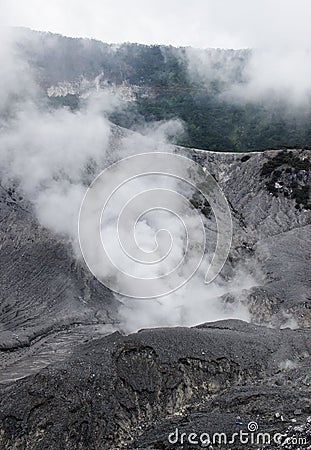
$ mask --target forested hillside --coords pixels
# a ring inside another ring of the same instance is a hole
[[[185,132],[183,136],[178,138],[178,144],[201,149],[210,149],[220,151],[242,151],[261,150],[284,147],[311,148],[311,103],[305,102],[303,107],[290,105],[285,98],[268,98],[249,101],[247,97],[239,100],[230,95],[231,86],[242,86],[248,81],[244,68],[251,54],[251,50],[200,50],[208,64],[205,73],[204,68],[199,72],[194,74],[190,56],[199,50],[166,46],[150,46],[126,43],[121,45],[106,44],[93,40],[67,38],[58,35],[19,30],[19,47],[37,71],[41,84],[45,90],[60,83],[79,83],[81,79],[92,80],[96,77],[100,77],[101,86],[121,87],[130,94],[131,101],[127,101],[125,107],[111,115],[111,120],[124,127],[134,129],[145,122],[156,121],[173,118],[179,118],[184,122]],[[50,96],[50,100],[54,106],[66,105],[74,109],[79,107],[80,93],[73,90]]]

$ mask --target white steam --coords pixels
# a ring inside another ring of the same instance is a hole
[[[144,130],[144,135],[136,133],[124,133],[116,131],[108,121],[106,113],[119,106],[119,97],[99,91],[90,96],[81,111],[75,112],[65,109],[49,110],[44,103],[28,67],[18,56],[13,42],[7,40],[1,51],[0,80],[1,118],[0,139],[1,175],[2,183],[8,186],[13,182],[18,183],[18,188],[32,204],[41,224],[50,229],[67,237],[72,243],[78,256],[77,233],[78,212],[87,187],[94,177],[113,161],[136,153],[155,151],[172,151],[167,141],[167,137],[180,132],[182,128],[178,121],[162,123]],[[160,300],[125,300],[120,312],[124,329],[133,330],[143,327],[166,325],[191,325],[206,321],[229,317],[248,318],[247,310],[237,302],[224,307],[220,297],[230,292],[241,298],[244,289],[248,288],[255,283],[244,275],[237,273],[230,285],[219,281],[205,286],[203,268],[184,288]],[[147,222],[139,223],[140,242],[146,249],[159,226],[160,215]],[[184,239],[178,227],[173,225],[177,243]],[[153,183],[141,181],[143,189],[148,189]],[[162,182],[161,186],[167,187],[167,182]],[[111,232],[107,226],[107,233]]]
[[[299,106],[310,102],[311,92],[311,44],[309,48],[268,48],[258,49],[253,51],[249,62],[246,66],[244,75],[247,81],[244,85],[232,85],[232,94],[237,96],[247,101],[258,101],[267,100],[272,98],[285,101],[295,106]]]
[[[310,46],[298,48],[286,48],[280,47],[259,48],[252,50],[242,50],[200,49],[186,48],[182,59],[186,62],[190,79],[200,85],[202,89],[208,90],[213,83],[217,83],[223,98],[231,102],[235,100],[246,102],[272,103],[275,99],[297,107],[310,104],[311,96],[311,41]]]

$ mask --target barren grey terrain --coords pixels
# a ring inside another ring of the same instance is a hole
[[[234,320],[203,324],[193,328],[174,328],[145,330],[126,336],[119,327],[118,302],[114,295],[95,280],[82,262],[74,258],[70,243],[38,224],[30,204],[13,187],[1,187],[0,206],[1,309],[0,348],[1,356],[0,447],[6,449],[137,449],[199,448],[188,443],[170,445],[167,436],[177,428],[182,432],[232,432],[246,428],[248,422],[257,421],[260,431],[287,433],[293,437],[302,433],[309,437],[311,409],[310,382],[311,326],[310,305],[311,212],[301,191],[310,184],[310,150],[267,151],[242,154],[207,152],[176,147],[175,152],[190,156],[209,170],[222,187],[231,207],[234,229],[232,248],[221,277],[229,281],[236,266],[242,262],[258,280],[258,285],[243,293],[243,299],[238,299],[233,295],[218,299],[224,306],[241,301],[249,308],[252,323]],[[286,444],[281,448],[309,448],[310,442],[299,447]],[[270,444],[269,449],[280,448],[275,444]]]

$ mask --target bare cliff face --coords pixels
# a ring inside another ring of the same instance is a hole
[[[310,392],[310,298],[311,216],[309,197],[311,152],[306,150],[271,151],[242,154],[207,152],[176,147],[175,151],[191,157],[208,169],[222,188],[230,204],[234,228],[232,245],[228,260],[221,274],[223,281],[229,280],[237,265],[244,265],[257,280],[257,285],[245,291],[242,300],[249,310],[252,324],[231,320],[211,323],[193,328],[154,329],[127,336],[111,332],[118,329],[119,303],[111,292],[94,279],[82,261],[75,259],[69,242],[39,225],[31,206],[14,187],[1,187],[0,197],[1,319],[0,325],[1,385],[0,414],[0,447],[7,449],[137,449],[196,448],[188,443],[170,446],[167,436],[177,428],[184,433],[211,431],[232,433],[251,421],[258,422],[260,430],[286,432],[297,423],[307,427],[307,418],[311,415]],[[230,294],[218,300],[225,306],[241,300]],[[279,448],[274,444],[268,448]]]

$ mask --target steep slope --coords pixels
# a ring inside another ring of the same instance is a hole
[[[57,358],[62,356],[62,351],[69,352],[71,346],[91,337],[104,334],[112,328],[108,325],[116,320],[117,302],[110,292],[99,283],[81,263],[74,258],[70,244],[41,226],[36,219],[31,205],[20,197],[13,187],[7,190],[1,187],[0,200],[0,247],[1,269],[0,300],[0,343],[1,361],[0,382],[25,376],[31,371],[47,365],[53,360],[53,355]]]
[[[252,52],[248,50],[237,50],[178,48],[155,45],[149,46],[129,43],[114,45],[88,39],[76,39],[50,33],[42,33],[24,29],[16,30],[18,49],[28,62],[45,93],[49,92],[51,104],[57,107],[63,105],[76,109],[84,100],[86,87],[113,89],[120,88],[120,94],[125,100],[125,107],[120,111],[116,111],[110,117],[116,124],[129,128],[134,128],[147,122],[178,118],[184,121],[186,133],[180,140],[181,144],[186,146],[219,151],[246,151],[287,146],[311,147],[311,131],[310,127],[311,107],[307,103],[301,108],[288,103],[286,98],[275,98],[270,96],[257,102],[250,101],[247,92],[244,100],[234,97],[235,88],[241,89],[249,78],[248,67]]]
[[[225,153],[194,151],[195,158],[213,174],[223,190],[230,204],[234,222],[233,244],[230,256],[233,263],[244,259],[249,264],[254,264],[254,271],[265,275],[262,285],[253,289],[247,297],[254,320],[265,323],[274,323],[280,325],[292,318],[301,325],[310,325],[310,284],[311,226],[310,193],[311,173],[309,168],[311,152],[306,150],[287,150],[284,155],[292,155],[298,158],[305,168],[295,168],[291,159],[279,162],[268,176],[264,175],[266,164],[274,160],[285,151],[269,151],[244,155]],[[297,201],[297,191],[307,191],[305,206]],[[271,179],[273,179],[272,187],[276,184],[279,188],[271,189]],[[274,172],[278,178],[274,179]]]

